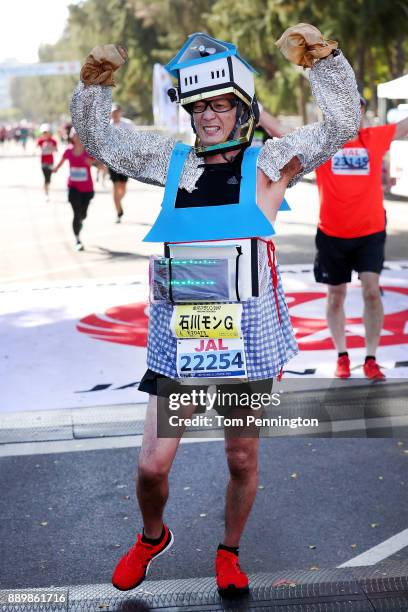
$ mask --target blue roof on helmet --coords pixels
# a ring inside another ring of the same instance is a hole
[[[185,43],[176,55],[164,68],[173,76],[177,77],[177,71],[188,66],[215,60],[223,57],[235,56],[249,68],[252,72],[257,73],[255,69],[239,55],[238,51],[235,45],[224,41],[218,40],[204,33],[197,32],[190,35]],[[205,52],[209,54],[202,57],[199,47],[204,47]]]

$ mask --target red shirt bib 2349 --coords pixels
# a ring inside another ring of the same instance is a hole
[[[361,129],[355,139],[346,143],[333,157],[316,170],[316,175],[320,199],[320,210],[319,227],[325,234],[341,238],[353,238],[379,232],[385,230],[385,215],[381,180],[383,156],[389,148],[394,137],[396,128],[395,124]]]

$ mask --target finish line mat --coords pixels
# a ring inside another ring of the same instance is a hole
[[[144,278],[133,280],[67,283],[38,286],[3,286],[0,290],[0,371],[1,389],[0,412],[55,409],[146,402],[147,396],[136,388],[146,368],[146,351],[148,316],[148,289]],[[336,355],[325,320],[326,287],[314,282],[312,265],[281,266],[282,277],[293,326],[299,343],[300,353],[285,366],[285,377],[316,378],[330,378],[333,374]],[[408,378],[408,261],[388,262],[381,278],[385,318],[377,358],[388,378]],[[349,286],[346,304],[347,322],[347,341],[353,369],[352,378],[363,378],[362,365],[365,356],[361,290],[358,279],[354,278]]]

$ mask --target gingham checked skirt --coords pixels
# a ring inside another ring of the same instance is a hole
[[[276,266],[277,272],[276,300],[272,280],[270,271],[268,276],[269,280],[266,289],[260,297],[253,297],[243,303],[242,326],[248,373],[248,380],[256,380],[276,377],[284,365],[297,354],[298,348],[291,324],[283,290],[278,266]],[[147,364],[150,369],[171,378],[178,378],[176,368],[176,341],[170,330],[170,323],[172,312],[172,305],[165,303],[154,303],[150,308],[148,339]],[[278,315],[276,301],[279,307],[280,321]]]

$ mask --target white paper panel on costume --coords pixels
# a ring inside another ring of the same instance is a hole
[[[205,62],[180,69],[180,86],[182,94],[186,94],[189,92],[217,85],[221,87],[223,83],[228,83],[230,79],[227,57],[209,62]]]
[[[252,98],[254,95],[254,77],[253,72],[248,69],[241,61],[234,56],[231,57],[233,69],[233,78],[234,82],[238,85]]]

